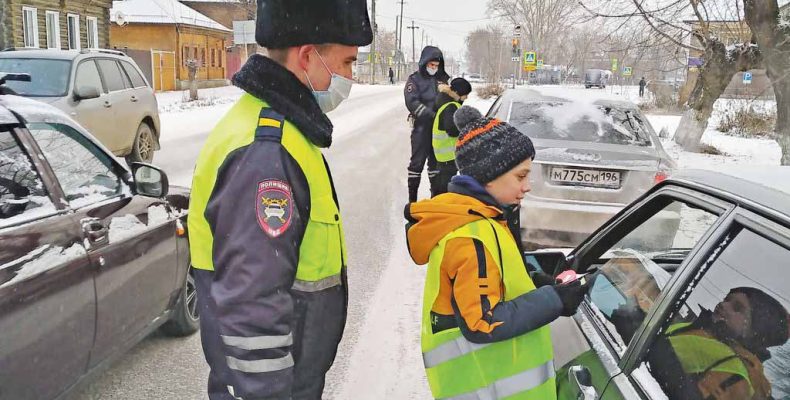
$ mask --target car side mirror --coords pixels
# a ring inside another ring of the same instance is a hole
[[[76,88],[74,92],[74,99],[77,101],[92,99],[100,97],[100,94],[97,88],[93,86],[81,86]]]
[[[660,131],[658,135],[660,139],[661,138],[664,139],[669,138],[669,132],[667,128],[665,127],[663,127]]]
[[[533,252],[525,252],[524,257],[525,263],[529,265],[527,269],[540,271],[552,276],[555,276],[559,273],[570,269],[570,267],[566,254],[559,251],[537,251]],[[530,264],[533,268],[529,268]]]
[[[169,184],[168,179],[163,170],[149,164],[135,162],[131,165],[133,173],[135,193],[145,196],[159,198],[163,198],[168,194]]]

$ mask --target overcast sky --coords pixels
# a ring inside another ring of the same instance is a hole
[[[486,14],[486,8],[487,0],[405,0],[404,7],[404,22],[403,37],[405,46],[410,47],[412,38],[410,29],[405,28],[411,24],[412,18],[419,29],[415,29],[415,40],[418,57],[424,30],[426,46],[431,41],[443,50],[445,56],[451,56],[461,58],[465,49],[465,38],[467,33],[490,22]],[[400,0],[376,0],[376,21],[380,29],[395,30],[396,16],[400,13]],[[407,53],[406,57],[410,59],[411,55]],[[369,6],[373,0],[368,0]]]

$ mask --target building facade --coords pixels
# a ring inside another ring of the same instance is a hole
[[[109,48],[109,31],[111,0],[3,0],[0,4],[0,48],[34,48],[72,50],[79,50],[87,48]]]

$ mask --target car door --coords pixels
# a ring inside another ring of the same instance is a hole
[[[133,195],[124,177],[129,173],[106,153],[71,126],[54,123],[30,124],[30,131],[42,149],[60,183],[76,219],[83,229],[88,255],[96,270],[97,321],[95,345],[89,365],[94,365],[138,338],[157,322],[178,294],[180,283],[177,276],[176,227],[173,212],[164,200]]]
[[[86,371],[94,334],[96,305],[94,287],[94,272],[82,242],[82,236],[78,226],[68,214],[62,199],[62,195],[51,174],[42,162],[28,133],[20,129],[12,130],[0,128],[0,355],[0,399],[46,399],[53,398],[71,385]]]
[[[591,281],[588,295],[572,321],[561,319],[552,324],[559,399],[599,398],[612,380],[622,374],[622,364],[634,339],[641,330],[647,315],[654,312],[665,290],[672,284],[675,273],[689,263],[715,227],[721,224],[721,218],[733,207],[714,198],[681,188],[665,186],[626,209],[599,230],[570,255],[571,266],[580,273],[590,273],[585,279]],[[632,398],[627,386],[622,392],[612,389],[607,398]]]
[[[97,64],[94,59],[85,59],[76,64],[74,83],[72,89],[72,98],[68,100],[72,106],[69,115],[95,136],[100,141],[112,151],[120,150],[117,140],[113,136],[114,131],[109,128],[113,125],[106,122],[115,119],[111,100],[108,96],[106,88],[102,81]],[[78,88],[95,88],[100,94],[99,98],[76,100],[73,96]]]
[[[124,150],[131,149],[141,120],[139,116],[139,109],[135,95],[135,91],[131,86],[125,74],[121,71],[120,66],[115,59],[107,58],[98,58],[96,61],[103,79],[106,85],[108,93],[107,95],[110,102],[113,113],[112,135],[113,147]]]
[[[700,255],[700,262],[682,272],[645,329],[624,367],[620,386],[630,385],[639,391],[643,398],[679,400],[694,398],[737,399],[790,399],[790,329],[788,312],[790,308],[790,287],[787,283],[790,273],[786,263],[790,256],[790,227],[787,221],[778,223],[744,209],[738,209]],[[606,388],[605,397],[617,388]]]

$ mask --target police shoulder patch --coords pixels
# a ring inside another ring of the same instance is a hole
[[[256,199],[256,214],[258,223],[264,232],[270,237],[275,238],[285,233],[290,226],[292,221],[293,207],[293,196],[291,187],[288,183],[281,180],[266,180],[258,183]]]
[[[411,82],[410,82],[406,85],[406,89],[408,93],[409,93],[413,92],[414,88],[414,84]]]

